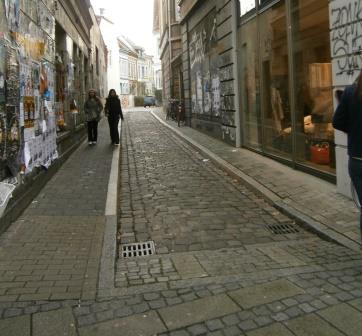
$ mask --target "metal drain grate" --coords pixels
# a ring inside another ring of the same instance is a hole
[[[155,246],[153,241],[147,241],[149,242],[144,242],[125,244],[121,245],[121,253],[123,258],[142,257],[151,255],[155,254]]]
[[[268,230],[275,234],[288,234],[299,233],[299,229],[294,224],[290,223],[287,223],[283,224],[277,224],[267,225]]]

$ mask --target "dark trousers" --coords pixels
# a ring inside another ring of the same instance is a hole
[[[97,120],[87,121],[88,131],[88,141],[91,142],[95,142],[97,141],[98,129],[97,131],[98,126],[98,122]]]
[[[362,160],[361,160],[350,158],[349,161],[349,173],[352,181],[356,190],[360,204],[362,204]],[[360,215],[360,222],[361,238],[362,236],[362,212]]]
[[[110,132],[111,142],[114,144],[119,144],[119,135],[118,128],[119,118],[115,117],[117,118],[108,117],[108,120]]]

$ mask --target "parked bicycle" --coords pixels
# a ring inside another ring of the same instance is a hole
[[[171,118],[172,120],[176,120],[177,116],[177,112],[179,101],[171,98],[168,103],[167,109],[166,120],[168,120]]]
[[[185,107],[183,102],[177,99],[170,99],[167,107],[166,120],[172,119],[173,120],[177,122],[179,128],[182,125],[180,124],[185,122]]]

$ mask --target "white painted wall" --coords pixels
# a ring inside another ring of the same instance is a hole
[[[346,85],[350,85],[358,75],[362,67],[362,57],[359,53],[362,48],[362,39],[360,38],[362,31],[362,23],[358,18],[362,4],[362,0],[330,0],[329,5],[331,37],[331,50],[332,62],[333,84],[335,89],[343,89]],[[335,131],[336,155],[337,183],[337,191],[347,196],[350,196],[350,181],[348,171],[347,138],[343,132]],[[334,103],[336,108],[336,100]]]
[[[108,89],[115,89],[119,94],[120,88],[120,72],[119,53],[119,49],[117,37],[114,24],[111,23],[104,19],[101,19],[100,26],[104,41],[107,47],[108,51],[108,76],[107,74]]]

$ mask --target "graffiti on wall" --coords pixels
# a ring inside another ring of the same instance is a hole
[[[218,117],[220,114],[221,103],[220,88],[220,79],[218,61],[218,54],[216,49],[217,45],[216,10],[212,10],[189,34],[189,46],[191,73],[191,87],[192,113],[199,115],[203,115],[203,119],[214,117]]]
[[[356,0],[354,1],[335,1],[331,3],[331,43],[332,57],[335,59],[334,64],[334,71],[337,77],[345,75],[349,76],[353,76],[355,72],[362,68],[362,0]]]

